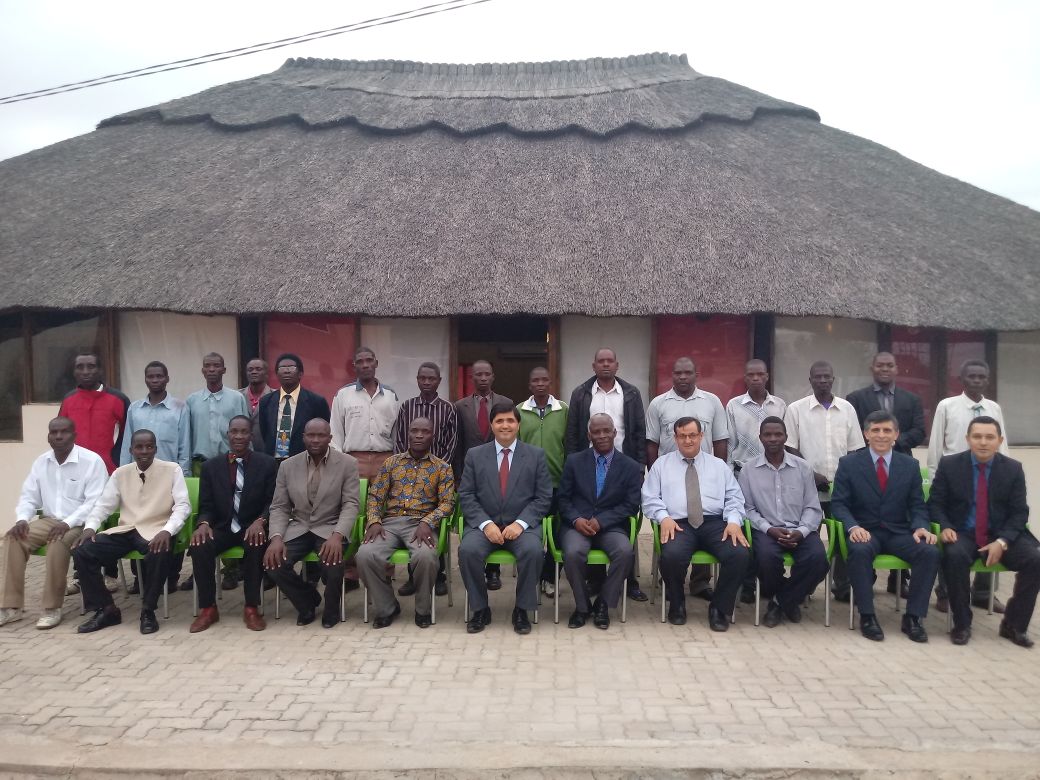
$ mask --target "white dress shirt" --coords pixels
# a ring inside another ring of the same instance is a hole
[[[644,515],[657,525],[666,517],[676,520],[687,518],[686,470],[688,466],[680,452],[677,450],[658,458],[647,474],[642,490],[642,503]],[[703,515],[720,515],[729,523],[740,525],[743,519],[745,500],[740,488],[731,470],[724,461],[700,450],[694,460],[700,486]]]
[[[840,457],[864,447],[864,441],[855,409],[844,398],[834,397],[829,408],[823,406],[813,394],[789,404],[784,418],[787,429],[787,446],[797,449],[814,470],[833,482]]]
[[[19,522],[32,520],[38,510],[42,510],[44,516],[65,522],[70,528],[82,525],[97,499],[101,496],[108,478],[107,468],[100,456],[75,444],[63,464],[58,464],[52,449],[41,455],[34,462],[22,488],[16,511],[16,518]]]
[[[515,459],[517,438],[511,444],[505,445],[500,444],[496,438],[495,442],[496,454],[496,460],[499,471],[505,456],[503,451],[508,448],[510,451],[509,456],[509,467],[512,468],[514,457]],[[526,531],[529,527],[527,523],[518,519],[514,521]],[[478,526],[482,530],[489,524],[491,524],[492,520],[486,520]]]
[[[623,391],[620,384],[615,380],[612,390],[604,391],[596,380],[592,387],[592,398],[590,404],[590,416],[603,413],[609,414],[614,423],[616,433],[614,441],[614,448],[621,451],[625,436],[624,401]]]
[[[963,394],[941,400],[937,405],[931,430],[927,463],[930,474],[934,477],[940,458],[946,455],[959,453],[968,449],[966,438],[969,424],[976,416],[990,416],[999,422],[1004,439],[1000,448],[1001,453],[1008,455],[1007,431],[999,404],[984,397],[977,403],[971,400],[966,394]]]

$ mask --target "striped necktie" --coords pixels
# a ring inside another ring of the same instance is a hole
[[[239,513],[242,493],[244,488],[244,460],[241,458],[234,458],[237,465],[235,487],[233,499],[233,510],[231,522],[231,528],[234,533],[238,533],[241,529],[239,518]]]

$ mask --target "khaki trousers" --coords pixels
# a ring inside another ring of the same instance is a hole
[[[43,609],[57,609],[63,605],[72,546],[79,538],[83,530],[82,526],[70,529],[58,541],[46,543],[50,532],[59,521],[49,517],[41,517],[30,521],[28,537],[24,539],[17,539],[12,536],[4,536],[0,542],[0,608],[24,609],[24,581],[27,562],[33,551],[46,544],[45,571],[42,604]]]

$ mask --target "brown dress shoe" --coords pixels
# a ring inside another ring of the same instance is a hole
[[[266,623],[263,617],[260,615],[257,607],[245,606],[243,614],[243,619],[246,626],[249,630],[258,631],[266,630]]]
[[[219,621],[219,614],[216,606],[199,609],[199,613],[192,623],[189,629],[189,633],[197,633],[205,630],[215,623]]]

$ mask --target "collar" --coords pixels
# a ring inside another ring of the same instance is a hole
[[[286,393],[283,388],[279,387],[279,405],[283,404],[285,399],[287,396],[291,398],[294,407],[298,402],[302,384],[299,384],[291,393]]]
[[[600,457],[604,457],[607,465],[609,466],[612,462],[616,450],[612,448],[611,452],[605,455],[601,455],[593,450],[594,459],[597,463]]]
[[[759,406],[750,395],[747,391],[739,399],[739,404],[751,404]],[[769,403],[775,403],[775,397],[767,392],[766,398],[760,406],[764,406]]]
[[[142,471],[135,461],[134,463],[135,471],[139,479],[143,475],[145,475],[153,469],[157,460],[154,460],[147,471]]]
[[[327,464],[332,449],[331,444],[327,449],[325,455],[321,459],[322,465]],[[305,449],[303,453],[307,455],[307,460],[308,466],[313,465],[313,459]]]
[[[985,407],[989,400],[984,396],[977,402],[974,401],[963,392],[960,397],[969,410],[973,410],[976,406]]]
[[[665,398],[682,401],[691,401],[695,399],[702,399],[707,397],[704,391],[700,388],[696,387],[693,392],[688,398],[684,398],[677,393],[673,387],[668,390],[665,394]]]
[[[604,391],[599,384],[598,379],[594,376],[592,390],[593,395],[600,394],[623,394],[621,386],[616,377],[613,386],[610,391]]]
[[[496,457],[500,456],[504,448],[496,438],[495,442],[496,452]],[[515,457],[518,439],[514,439],[512,443],[508,446],[511,452]]]
[[[427,451],[421,458],[415,458],[411,453],[409,449],[406,449],[402,454],[406,456],[412,460],[416,462],[420,462],[432,459],[431,458],[431,452]]]
[[[895,386],[893,382],[887,389],[883,388],[875,382],[872,385],[872,391],[876,393],[883,392],[890,395],[894,396],[895,392]]]
[[[150,403],[147,396],[141,400],[141,405],[154,408],[160,406],[164,406],[168,409],[172,409],[170,402],[172,398],[168,391],[163,399],[163,400],[155,404]]]
[[[346,387],[352,387],[357,392],[363,392],[367,393],[360,380],[357,380]],[[377,391],[375,395],[383,394],[385,386],[376,378],[377,386]]]
[[[695,464],[698,462],[704,462],[704,458],[707,454],[701,448],[693,458]],[[685,463],[686,459],[678,449],[672,451],[672,453],[668,453],[668,455],[675,455],[678,460]]]
[[[208,387],[202,389],[202,397],[205,398],[213,397],[219,400],[221,399],[226,387],[222,386],[220,390],[213,392],[209,391]]]
[[[79,452],[81,449],[79,446],[74,444],[69,454],[63,464],[58,464],[53,449],[48,450],[45,454],[49,460],[60,466],[69,463],[79,463]]]
[[[827,409],[829,408],[824,406],[817,398],[814,393],[809,396],[809,408],[811,409],[817,407]],[[838,407],[841,399],[837,396],[833,394],[829,409],[832,408]]]
[[[883,459],[887,468],[890,470],[894,449],[882,456],[876,453],[873,449],[868,446],[868,450],[872,459],[873,464],[876,467],[878,459]]]
[[[439,394],[435,393],[434,398],[430,401],[424,401],[421,394],[415,397],[414,402],[427,405],[431,405],[442,399],[439,398]]]
[[[972,452],[969,451],[970,458],[973,468],[978,467],[981,463]],[[996,453],[993,458],[986,462],[985,465],[989,471],[986,473],[992,473],[993,466],[996,458]]]
[[[234,453],[228,452],[228,463],[233,464],[237,457],[241,457],[244,463],[248,464],[251,450],[247,450],[242,456],[236,456]]]
[[[562,410],[562,405],[560,401],[550,394],[547,401],[546,408],[556,411]],[[534,401],[534,397],[532,396],[520,405],[521,410],[534,411],[538,408]]]
[[[779,467],[774,467],[767,459],[764,453],[758,455],[749,462],[746,467],[751,468],[766,467],[774,470],[779,471],[785,468],[795,468],[795,463],[792,455],[785,450],[783,460]]]

